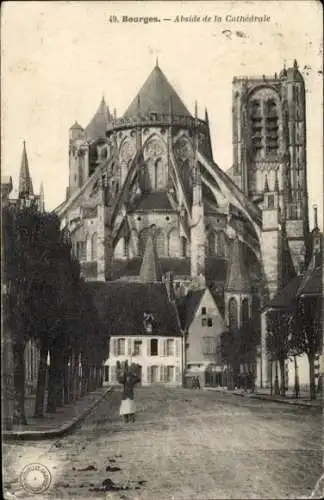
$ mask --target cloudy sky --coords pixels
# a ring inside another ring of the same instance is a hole
[[[232,163],[231,81],[234,75],[270,75],[280,71],[285,63],[289,66],[296,57],[305,78],[307,97],[308,183],[311,207],[315,202],[319,205],[320,223],[323,228],[323,158],[322,95],[323,73],[322,15],[320,3],[312,1],[272,2],[198,2],[6,2],[2,11],[2,173],[13,177],[17,185],[23,140],[27,141],[28,154],[35,190],[38,191],[40,182],[44,182],[47,209],[53,209],[63,200],[68,182],[68,130],[75,119],[85,127],[98,107],[103,93],[111,109],[116,108],[119,116],[123,113],[134,96],[153,68],[157,56],[160,66],[191,112],[196,98],[201,116],[207,106],[210,118],[214,158],[225,171]],[[148,16],[172,19],[156,23],[111,23],[109,19],[112,15],[133,17]],[[247,15],[270,16],[268,23],[231,22],[226,16],[242,16]],[[172,22],[177,15],[200,17],[200,22]],[[202,18],[208,14],[213,21],[203,23]]]

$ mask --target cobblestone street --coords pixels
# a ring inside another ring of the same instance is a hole
[[[296,407],[213,392],[149,387],[136,389],[137,418],[135,424],[124,424],[118,415],[121,393],[117,388],[105,398],[72,435],[58,440],[4,445],[4,479],[7,490],[16,498],[32,498],[19,486],[19,474],[25,465],[36,462],[46,465],[52,474],[52,485],[42,498],[101,498],[162,500],[167,499],[288,498],[309,498],[322,472],[322,417],[320,409]]]

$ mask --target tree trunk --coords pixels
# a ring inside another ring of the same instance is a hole
[[[27,422],[25,412],[25,366],[24,351],[25,347],[24,343],[17,342],[12,344],[13,355],[14,377],[14,396],[13,419],[13,424],[27,425]]]
[[[280,393],[279,385],[278,372],[278,362],[276,359],[275,364],[275,380],[274,389],[275,395],[279,395]]]
[[[312,354],[308,354],[309,368],[310,389],[310,398],[311,400],[315,400],[316,398],[316,393],[315,374],[315,368],[314,364],[315,360],[315,356]]]
[[[273,362],[271,359],[270,366],[270,393],[272,397],[273,394]]]
[[[79,360],[77,352],[73,352],[72,359],[72,399],[73,403],[77,399],[78,395],[78,360]]]
[[[69,379],[69,365],[68,367],[69,357],[67,356],[66,355],[64,359],[63,372],[63,382],[64,400],[64,404],[69,404],[70,400],[70,396]]]
[[[56,404],[55,383],[55,379],[54,381],[55,373],[53,355],[52,351],[51,353],[50,351],[50,362],[48,374],[48,389],[47,408],[47,412],[50,413],[55,413],[56,411]]]
[[[294,390],[296,399],[298,399],[300,395],[300,391],[299,376],[298,367],[297,356],[294,356],[294,365],[295,377]]]
[[[279,360],[280,366],[280,394],[281,396],[285,396],[286,392],[285,383],[285,360],[286,359],[282,358]]]
[[[44,401],[45,393],[46,377],[47,365],[48,347],[41,344],[40,353],[40,357],[38,369],[38,375],[37,386],[36,399],[35,404],[34,417],[44,417]]]

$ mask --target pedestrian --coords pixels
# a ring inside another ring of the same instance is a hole
[[[122,400],[120,408],[120,416],[124,416],[124,422],[126,423],[135,421],[135,411],[136,411],[134,399],[134,388],[136,384],[140,382],[140,377],[132,370],[125,370],[123,374],[119,379],[119,382],[123,384],[123,393]]]

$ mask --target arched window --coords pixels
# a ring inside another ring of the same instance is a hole
[[[138,235],[136,230],[132,230],[129,240],[128,249],[128,253],[129,257],[137,257],[139,253],[139,240]]]
[[[161,189],[165,187],[165,174],[163,162],[161,158],[159,158],[155,161],[154,168],[154,185],[155,189]]]
[[[166,241],[164,232],[161,230],[159,231],[158,231],[155,237],[156,250],[159,257],[161,257],[165,256],[166,252],[165,245]]]
[[[95,233],[92,235],[91,242],[91,260],[93,261],[97,260],[97,233]]]
[[[91,259],[91,255],[92,251],[91,246],[91,239],[89,235],[89,233],[86,237],[85,243],[86,249],[86,253],[85,258],[86,256],[86,261],[90,261]]]
[[[123,239],[123,253],[124,257],[128,257],[129,243],[129,239],[126,235]]]
[[[231,330],[235,330],[238,326],[238,311],[237,302],[235,298],[231,298],[229,301],[228,306],[228,311],[229,329]]]
[[[182,236],[181,239],[181,257],[185,258],[186,256],[187,258],[187,240],[185,236]]]
[[[242,325],[247,324],[250,318],[249,306],[249,302],[247,298],[244,298],[242,302],[241,317]]]
[[[209,256],[211,256],[215,255],[216,245],[216,236],[214,232],[212,230],[208,235],[207,240],[207,244],[208,248],[207,251]]]
[[[216,241],[217,254],[218,256],[223,257],[225,256],[225,239],[224,234],[225,233],[221,232],[217,234],[217,243]]]
[[[174,228],[169,232],[168,239],[168,256],[171,257],[179,257],[180,251],[180,239],[178,229]]]
[[[142,258],[143,256],[145,251],[147,238],[148,238],[149,228],[146,228],[142,230],[139,236],[139,254]]]

